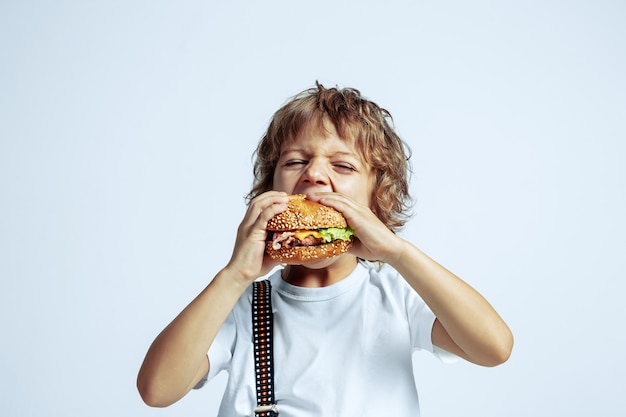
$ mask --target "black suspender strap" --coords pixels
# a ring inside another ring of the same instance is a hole
[[[257,405],[254,410],[255,416],[260,417],[277,417],[278,411],[275,403],[274,392],[273,345],[273,318],[271,302],[271,285],[269,280],[254,281],[253,286],[252,315],[252,323],[254,346],[256,381],[256,387]]]

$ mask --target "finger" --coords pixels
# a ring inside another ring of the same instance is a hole
[[[269,220],[278,214],[286,210],[289,199],[286,193],[280,192],[272,192],[271,191],[272,195],[268,196],[268,199],[263,201],[263,205],[260,207],[260,211],[256,217],[259,224],[263,229],[265,229]]]
[[[344,212],[356,209],[359,206],[353,200],[346,196],[342,194],[335,192],[315,192],[307,196],[307,198],[320,203],[324,205],[329,206],[345,214]]]
[[[269,220],[275,215],[285,210],[288,200],[287,194],[283,192],[273,191],[269,191],[254,198],[250,203],[243,222],[247,227],[251,227],[257,223],[264,228]]]

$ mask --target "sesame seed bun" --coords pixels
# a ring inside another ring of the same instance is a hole
[[[287,209],[283,212],[273,217],[268,223],[267,230],[274,231],[301,230],[310,230],[333,227],[342,228],[347,226],[346,220],[341,213],[332,208],[310,200],[306,199],[306,195],[302,194],[290,195],[287,205]]]
[[[347,228],[347,223],[343,215],[335,209],[307,199],[305,194],[291,195],[285,211],[275,216],[268,222],[267,230],[273,232],[312,230],[331,228]],[[266,242],[266,253],[275,261],[286,264],[302,264],[316,261],[340,255],[346,252],[352,244],[352,240],[334,240],[330,242],[308,246],[282,246],[276,250],[271,241]]]

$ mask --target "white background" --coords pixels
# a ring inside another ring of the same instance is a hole
[[[626,381],[624,311],[626,81],[626,2],[617,0],[465,1],[163,1],[4,1],[0,10],[0,416],[215,416],[221,395],[224,376],[165,410],[145,407],[135,389],[136,372],[152,339],[209,281],[228,260],[251,181],[251,155],[273,112],[294,94],[320,81],[327,86],[352,86],[394,114],[397,129],[413,148],[415,213],[404,235],[483,293],[509,323],[517,340],[511,360],[498,368],[483,368],[468,364],[445,365],[426,354],[417,354],[415,368],[424,416],[625,416],[623,397]]]

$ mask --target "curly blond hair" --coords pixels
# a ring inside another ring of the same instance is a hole
[[[376,174],[376,183],[372,209],[383,223],[394,232],[400,230],[410,216],[408,212],[413,203],[409,193],[410,161],[411,151],[409,147],[396,133],[393,128],[393,119],[389,112],[361,95],[359,91],[353,88],[326,88],[316,81],[316,87],[305,90],[293,97],[274,114],[266,131],[254,153],[254,178],[253,187],[246,197],[248,201],[262,193],[272,189],[274,172],[284,143],[294,139],[306,127],[312,126],[324,131],[324,120],[332,122],[339,136],[344,139],[353,139],[364,160],[372,166]]]

